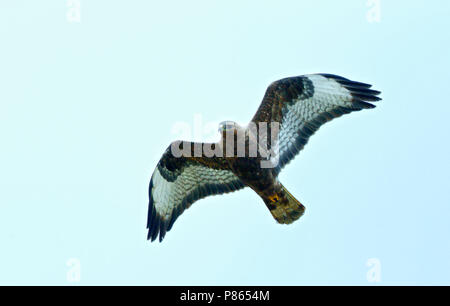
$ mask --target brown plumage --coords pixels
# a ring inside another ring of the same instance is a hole
[[[169,146],[159,162],[152,176],[149,189],[148,239],[154,240],[159,236],[161,242],[167,232],[171,229],[175,221],[183,211],[196,201],[207,196],[231,192],[247,187],[252,188],[262,199],[277,222],[288,225],[304,215],[305,207],[287,191],[277,178],[281,170],[306,144],[310,136],[326,122],[350,112],[376,107],[370,103],[378,101],[380,92],[370,89],[371,85],[352,81],[338,76],[326,74],[319,74],[287,78],[274,82],[269,86],[258,110],[248,126],[244,128],[233,122],[225,122],[220,125],[221,142],[214,144],[183,142],[179,141],[173,143]]]

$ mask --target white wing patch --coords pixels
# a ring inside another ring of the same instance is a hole
[[[148,226],[149,230],[149,234],[148,238],[154,240],[159,234],[161,242],[164,237],[166,231],[170,230],[177,217],[194,202],[209,195],[221,194],[234,191],[245,187],[241,181],[229,170],[221,170],[210,168],[197,163],[190,163],[184,167],[180,175],[173,181],[165,179],[157,167],[152,176],[149,193],[150,199],[149,222]]]

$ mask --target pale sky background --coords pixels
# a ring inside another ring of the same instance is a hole
[[[450,284],[450,147],[449,143],[450,3],[444,0],[381,1],[381,21],[370,23],[366,18],[369,8],[366,0],[332,1],[132,1],[81,0],[81,22],[68,22],[66,0],[32,1],[9,0],[0,3],[0,243],[0,284],[73,284],[73,267],[66,266],[70,259],[79,264],[80,278],[75,284],[206,285],[369,285],[367,260],[375,258],[380,265],[381,284]],[[146,242],[147,190],[151,174],[165,148],[178,137],[171,131],[178,122],[192,125],[197,114],[207,123],[227,119],[246,123],[252,118],[268,85],[279,78],[317,72],[335,73],[357,81],[370,83],[383,92],[383,100],[376,109],[354,113],[327,124],[311,139],[304,151],[281,174],[280,181],[308,208],[304,218],[289,227],[276,224],[260,198],[251,190],[200,200],[181,216],[162,244]]]

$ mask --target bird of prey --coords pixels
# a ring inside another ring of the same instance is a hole
[[[283,224],[290,224],[304,215],[305,207],[285,189],[278,179],[279,172],[303,149],[309,138],[326,122],[351,112],[376,107],[369,102],[379,101],[379,91],[370,89],[371,85],[353,81],[333,74],[311,74],[301,76],[285,78],[274,82],[268,87],[261,104],[248,126],[244,128],[233,122],[227,120],[219,125],[221,140],[217,143],[197,143],[177,141],[172,143],[164,153],[152,175],[149,187],[148,239],[153,241],[159,236],[159,242],[164,239],[166,232],[170,230],[178,217],[196,201],[210,195],[218,195],[249,187],[260,196],[277,222]]]

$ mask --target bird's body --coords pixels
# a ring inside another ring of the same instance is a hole
[[[231,121],[222,123],[219,129],[222,137],[218,143],[213,144],[184,142],[178,141],[171,144],[162,157],[152,176],[149,191],[150,202],[148,222],[148,238],[154,240],[159,235],[161,241],[180,214],[194,202],[209,195],[221,194],[249,187],[260,196],[278,223],[289,224],[300,218],[305,211],[305,207],[287,191],[277,178],[282,168],[302,149],[312,134],[324,123],[349,112],[375,107],[367,101],[374,102],[381,99],[376,96],[381,93],[370,89],[370,85],[353,81],[334,75],[320,74],[288,78],[277,81],[270,85],[256,114],[246,129]]]
[[[255,134],[258,134],[258,129],[256,125],[255,126],[253,137],[250,137],[251,129],[243,129],[235,123],[235,130],[231,130],[232,135],[228,138],[232,138],[234,144],[239,142],[236,131],[240,131],[244,136],[244,153],[240,158],[235,145],[232,157],[226,157],[226,150],[222,150],[229,167],[229,168],[240,180],[246,186],[254,190],[263,200],[275,219],[280,223],[288,224],[293,222],[299,218],[304,212],[305,207],[291,195],[278,180],[277,175],[274,170],[275,166],[273,162],[263,157],[271,154],[266,148],[261,148],[259,143]],[[256,157],[250,157],[251,147],[257,147],[256,153]],[[264,160],[270,164],[265,167],[260,167]],[[223,140],[228,139],[226,130],[222,135]]]

